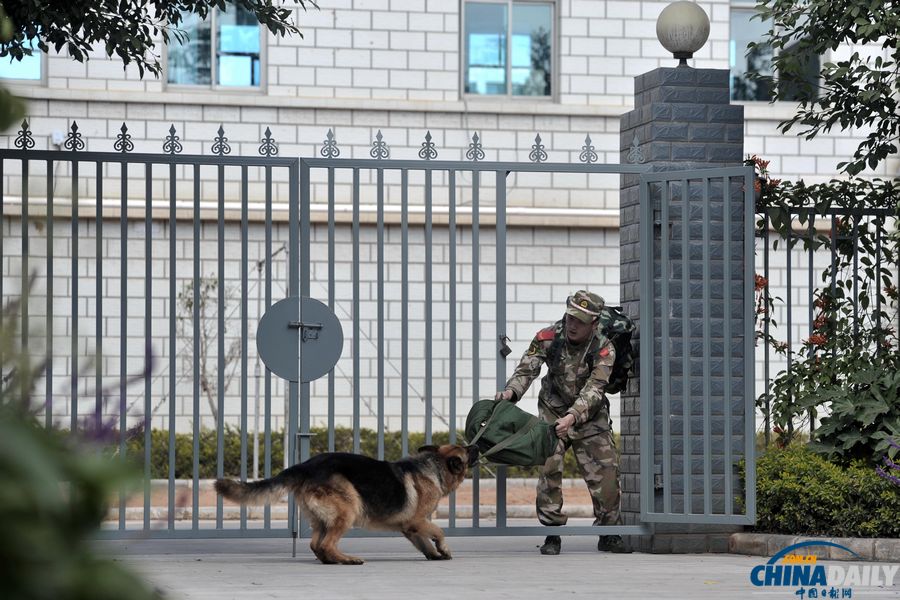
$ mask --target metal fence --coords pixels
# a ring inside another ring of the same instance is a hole
[[[896,239],[890,239],[890,223],[897,223],[897,210],[883,208],[807,207],[768,206],[757,214],[757,238],[761,244],[762,277],[757,286],[757,327],[763,354],[762,369],[763,390],[758,399],[762,412],[765,445],[770,445],[772,433],[773,378],[780,373],[793,373],[797,362],[813,358],[821,353],[811,341],[820,332],[817,322],[827,311],[822,304],[823,292],[834,299],[839,287],[856,337],[863,326],[889,336],[900,330],[900,310],[895,290],[892,296],[889,288],[900,289],[900,257]],[[816,430],[817,415],[812,412],[798,416],[797,425],[811,433]],[[784,280],[775,280],[775,260],[783,267]],[[794,434],[793,421],[781,433]],[[871,348],[875,353],[886,351],[879,344]],[[773,222],[776,218],[784,227],[776,231]],[[887,291],[887,303],[882,299]]]
[[[105,532],[111,536],[192,537],[282,536],[307,531],[290,504],[286,524],[266,506],[260,523],[241,507],[239,520],[229,521],[220,497],[210,519],[201,518],[201,397],[201,326],[201,259],[215,260],[215,349],[216,442],[215,475],[225,475],[226,303],[234,300],[223,284],[232,259],[226,249],[226,222],[240,222],[239,317],[240,479],[248,478],[249,361],[253,310],[248,301],[252,260],[249,252],[251,195],[262,193],[265,237],[259,262],[265,265],[265,308],[273,304],[273,215],[278,195],[287,195],[288,256],[287,295],[308,296],[312,287],[310,209],[317,181],[324,181],[328,207],[328,277],[327,305],[334,311],[336,301],[335,252],[335,186],[342,174],[349,176],[352,201],[352,316],[350,353],[353,363],[353,451],[360,451],[360,322],[361,272],[375,273],[377,400],[377,458],[385,453],[384,404],[385,326],[400,328],[401,360],[402,452],[409,451],[409,383],[415,378],[424,393],[426,443],[432,440],[433,285],[432,241],[436,190],[440,188],[449,231],[447,305],[460,303],[455,274],[459,268],[457,236],[461,173],[466,175],[471,207],[465,212],[470,232],[471,330],[461,332],[453,309],[449,321],[449,438],[457,441],[457,413],[466,410],[469,402],[503,387],[508,371],[503,355],[495,353],[495,387],[480,390],[483,346],[494,348],[507,334],[506,296],[507,178],[510,174],[638,174],[648,172],[648,165],[601,165],[587,139],[580,164],[547,163],[547,153],[537,137],[528,163],[485,162],[481,143],[475,135],[465,161],[437,161],[437,150],[428,134],[418,160],[392,160],[380,132],[367,159],[344,159],[330,131],[319,158],[283,158],[268,129],[257,156],[233,156],[221,127],[210,156],[184,155],[174,126],[158,154],[135,154],[125,125],[112,152],[85,152],[84,142],[74,123],[62,151],[35,151],[33,137],[25,123],[11,150],[0,150],[0,183],[13,171],[22,176],[19,190],[0,190],[0,197],[16,193],[21,199],[21,289],[0,291],[3,300],[28,291],[30,273],[38,268],[46,271],[28,302],[22,302],[21,346],[35,353],[32,308],[41,298],[48,385],[42,390],[45,424],[59,426],[59,412],[67,413],[68,429],[83,429],[85,416],[101,422],[111,402],[117,407],[116,444],[123,461],[135,430],[143,456],[145,484],[137,523],[128,518],[128,498],[119,497],[117,523]],[[176,422],[178,391],[179,286],[186,279],[190,296],[182,299],[191,310],[190,401],[195,418],[192,425],[190,500],[178,494]],[[424,236],[424,374],[409,373],[408,328],[417,321],[410,316],[409,234],[411,192],[421,196]],[[539,535],[543,528],[509,526],[506,508],[506,472],[496,469],[496,516],[491,523],[480,520],[479,471],[474,474],[471,520],[458,518],[455,498],[449,499],[449,535]],[[385,314],[385,178],[399,178],[402,264],[399,319]],[[310,456],[311,384],[288,384],[286,455],[302,461]],[[161,421],[167,430],[168,470],[164,501],[151,497],[152,416],[158,401],[168,411]],[[372,176],[376,193],[376,256],[370,262],[360,255],[361,180]],[[167,367],[167,388],[162,395],[153,387],[154,368],[138,368],[139,407],[129,415],[129,374],[134,374],[134,356]],[[264,478],[273,475],[273,380],[267,371],[264,392]],[[468,337],[472,370],[464,396],[457,387],[457,341]],[[62,300],[69,304],[68,351],[60,358],[54,313]],[[214,251],[201,242],[202,214],[214,210],[217,243]],[[47,233],[46,260],[33,257],[30,237],[38,221]],[[495,254],[488,280],[481,271],[484,226],[488,227]],[[95,227],[94,259],[85,272],[83,245],[78,241],[87,226]],[[329,450],[334,448],[335,373],[328,378]],[[78,362],[89,355],[88,339],[93,337],[93,386],[91,398],[83,397],[88,372]],[[119,217],[119,236],[104,237],[103,221]],[[55,194],[62,173],[70,181],[67,203]],[[483,286],[491,290],[492,315],[481,312]],[[60,225],[68,232],[65,258],[56,249]],[[52,388],[62,370],[69,387],[62,395]],[[37,195],[30,190],[37,168],[45,179]],[[608,527],[608,533],[640,533],[643,527]],[[168,342],[156,357],[151,349],[157,336]],[[595,528],[572,526],[563,533],[597,533]],[[119,293],[118,307],[103,301],[112,289]],[[63,288],[53,285],[61,271],[71,279]],[[102,384],[112,375],[119,383],[113,392]],[[134,186],[143,187],[143,201],[134,201]],[[117,211],[109,210],[108,198],[119,196]],[[47,213],[31,214],[34,198]],[[143,223],[143,236],[134,235],[133,222]],[[424,178],[422,186],[409,185],[413,175]],[[493,198],[493,207],[482,206],[485,194]],[[53,405],[68,397],[67,411]],[[93,286],[91,295],[79,284],[86,280]],[[213,184],[213,205],[204,203]],[[153,518],[153,508],[163,508],[160,519]],[[158,318],[166,323],[165,329],[154,329]],[[190,522],[177,518],[185,511],[191,514]],[[109,352],[110,340],[118,344],[118,352]],[[153,239],[160,227],[165,240]],[[485,324],[493,324],[494,332],[485,333]],[[85,219],[85,205],[94,211]],[[87,400],[92,410],[81,410]]]

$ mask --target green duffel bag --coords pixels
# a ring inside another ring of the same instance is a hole
[[[557,444],[557,437],[553,426],[523,410],[511,402],[486,399],[475,402],[468,414],[465,427],[465,434],[470,444],[478,445],[480,456],[493,463],[515,466],[528,466],[543,465],[554,452]]]

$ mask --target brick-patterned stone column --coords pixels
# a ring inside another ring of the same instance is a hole
[[[635,78],[635,108],[621,117],[621,163],[640,162],[651,165],[654,171],[739,165],[743,157],[743,107],[729,105],[729,74],[728,70],[696,69],[683,66],[657,69]],[[660,300],[639,298],[640,214],[638,176],[622,176],[620,215],[621,270],[621,299],[625,312],[637,320],[640,302]],[[640,515],[640,383],[636,376],[622,395],[621,453],[622,502],[625,525],[638,523]],[[683,526],[657,527],[655,536],[631,540],[638,549],[659,552],[727,550],[727,541],[721,534],[724,528],[708,529]],[[659,345],[647,343],[640,339],[640,322],[637,341],[643,351],[659,352]],[[735,431],[743,432],[743,413],[735,414]],[[673,198],[673,218],[680,213],[678,199]],[[719,370],[714,376],[721,375],[722,361],[714,356],[712,360]],[[703,533],[694,536],[672,535],[672,531]],[[742,220],[741,211],[735,206],[731,219]],[[691,284],[701,282],[700,273],[691,273]],[[652,464],[661,465],[662,456],[653,457]],[[743,276],[739,267],[732,276],[738,280]],[[680,332],[673,340],[673,346],[680,346]],[[700,235],[699,228],[690,227],[692,236]],[[718,204],[721,208],[721,186],[719,186]],[[703,400],[694,396],[694,405]],[[673,404],[682,400],[673,396]],[[692,424],[695,433],[701,430]]]

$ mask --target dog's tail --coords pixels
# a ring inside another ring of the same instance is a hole
[[[260,504],[276,500],[283,494],[285,490],[290,490],[300,483],[299,473],[291,472],[296,469],[289,469],[272,478],[249,482],[243,482],[231,479],[217,479],[214,484],[217,493],[229,500],[243,504]]]

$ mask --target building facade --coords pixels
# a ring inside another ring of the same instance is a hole
[[[416,159],[428,131],[442,159],[463,160],[476,132],[488,160],[526,161],[535,144],[543,143],[550,162],[577,162],[588,135],[601,162],[620,163],[619,117],[633,107],[634,76],[675,62],[656,40],[655,21],[667,3],[636,0],[326,0],[316,9],[294,11],[304,37],[275,38],[240,13],[218,13],[206,23],[187,22],[188,45],[159,49],[164,65],[162,78],[145,77],[98,52],[82,65],[65,56],[40,56],[0,72],[15,92],[27,100],[29,123],[39,149],[58,149],[75,121],[89,151],[110,151],[125,122],[136,152],[158,153],[173,126],[187,154],[209,154],[221,124],[235,154],[255,155],[268,127],[282,156],[316,157],[331,129],[344,157],[367,158],[379,131],[394,158]],[[568,292],[584,286],[599,292],[611,303],[618,303],[619,183],[618,176],[519,176],[508,181],[509,338],[514,358],[524,351],[535,331],[558,318]],[[709,41],[690,63],[696,67],[732,70],[732,102],[744,104],[744,153],[766,158],[775,177],[813,182],[833,178],[837,163],[852,154],[857,142],[854,134],[829,133],[810,141],[778,132],[777,123],[793,115],[793,104],[764,102],[765,92],[744,75],[749,65],[764,72],[769,58],[764,52],[745,59],[742,49],[767,27],[752,19],[752,3],[724,0],[700,2],[712,21]],[[3,271],[5,295],[14,294],[21,281],[21,169],[11,162],[4,167]],[[465,284],[467,269],[451,274],[447,267],[447,230],[441,226],[447,181],[436,180],[435,297],[440,302],[450,276]],[[48,177],[45,166],[35,164],[28,181],[33,215],[51,188],[57,200],[71,199],[73,183],[65,165]],[[216,180],[213,170],[202,174],[204,257],[214,269]],[[325,180],[317,177],[313,191],[314,276],[329,266],[323,253]],[[435,351],[434,428],[447,427],[448,352]],[[461,303],[434,313],[433,329],[436,348],[446,343],[446,316],[455,309],[463,329],[471,315],[471,290],[460,289]],[[168,249],[164,212],[148,233],[139,215],[132,220],[135,273],[139,273],[142,235]],[[374,181],[362,180],[363,255],[372,256]],[[349,239],[350,183],[347,177],[336,184],[339,245]],[[30,245],[35,257],[72,256],[72,239],[58,234],[51,253],[41,242],[43,230],[35,223]],[[386,175],[388,240],[398,236],[400,190],[397,177]],[[275,181],[276,250],[286,239],[286,180]],[[484,189],[483,280],[490,276],[492,190]],[[346,365],[338,364],[336,423],[350,425]],[[372,281],[363,286],[363,352],[373,336]],[[399,411],[398,379],[389,367],[387,428],[396,430]],[[337,255],[338,300],[349,296],[349,243]],[[261,212],[253,212],[251,262],[266,260]],[[79,235],[84,261],[96,260],[97,226],[85,221]],[[469,396],[471,341],[460,346],[460,396]],[[190,383],[184,381],[184,400],[178,399],[179,428],[190,429]],[[52,325],[60,341],[70,334],[71,316],[61,304]],[[805,293],[798,293],[795,341],[807,332]],[[144,183],[138,180],[128,183],[129,202],[143,207]],[[85,315],[91,315],[92,272],[84,263]],[[261,171],[251,173],[251,202],[262,202]],[[373,390],[374,360],[370,353],[363,362],[365,389]],[[165,317],[168,304],[165,286],[154,287],[159,317]],[[167,322],[162,318],[157,332],[160,356],[167,355]],[[79,181],[81,199],[94,198],[97,179]],[[129,366],[139,368],[143,345],[129,346]],[[492,364],[495,340],[482,340],[481,356]],[[108,166],[106,190],[118,190],[116,166]],[[179,193],[190,199],[190,175],[180,172]],[[389,296],[388,318],[398,319],[399,295]],[[155,198],[166,199],[164,173],[153,185]],[[494,378],[487,376],[477,385],[481,395],[491,395]],[[116,257],[117,242],[106,235],[102,254]],[[229,248],[228,276],[236,279],[240,265]],[[471,208],[471,197],[461,183],[458,206]],[[64,289],[72,274],[58,269],[56,289]],[[118,306],[117,288],[102,293],[102,301]],[[388,326],[388,352],[396,354],[396,330]],[[877,174],[897,173],[900,163],[893,158]],[[773,295],[782,295],[784,277],[772,277]],[[118,327],[111,327],[104,340],[117,348]],[[228,185],[225,200],[236,202],[239,185]],[[410,329],[413,345],[423,340],[423,326]],[[97,351],[94,338],[84,337],[83,352]],[[277,276],[285,273],[283,253],[274,260]],[[40,306],[42,289],[39,276],[32,298]],[[117,377],[118,360],[109,359],[108,376]],[[188,241],[178,245],[180,256],[192,257]],[[493,299],[487,285],[480,297],[486,308]],[[374,412],[367,411],[362,425],[374,427]],[[226,414],[236,414],[233,387]],[[166,265],[160,262],[153,274],[166,278]],[[463,247],[469,234],[463,226],[457,236]],[[12,148],[14,134],[0,138],[0,143]],[[113,216],[118,199],[110,196],[108,215]],[[231,240],[239,225],[231,221],[226,232]],[[422,206],[421,193],[413,193],[412,206]],[[534,411],[535,388],[525,403]],[[73,366],[61,357],[60,374]],[[683,149],[674,141],[669,151],[675,156]],[[411,413],[426,420],[422,404]],[[191,279],[188,270],[176,274],[185,283]],[[322,411],[313,416],[314,424],[324,424]],[[736,154],[714,159],[741,162]],[[398,279],[388,266],[389,287]],[[323,391],[321,381],[314,386],[313,398]],[[263,311],[258,306],[251,311],[251,322]],[[421,230],[410,232],[423,245]],[[92,214],[89,200],[81,214]],[[773,256],[773,265],[790,263]],[[134,315],[144,307],[135,299]]]

